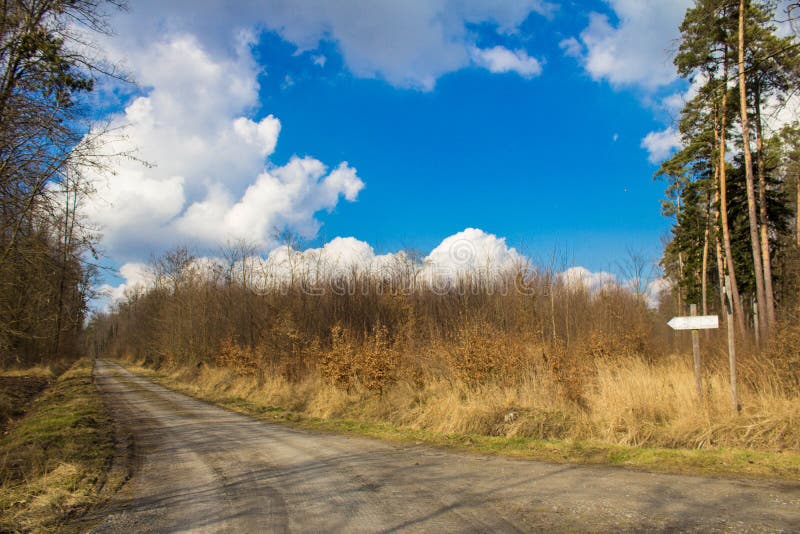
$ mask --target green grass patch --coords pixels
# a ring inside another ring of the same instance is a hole
[[[112,422],[92,381],[92,364],[87,358],[77,362],[56,380],[50,388],[36,398],[25,416],[14,422],[0,441],[0,531],[52,531],[61,529],[65,520],[82,512],[97,501],[115,450]]]
[[[216,394],[201,390],[197,386],[148,369],[126,366],[131,371],[150,378],[168,388],[243,414],[269,422],[286,424],[296,428],[351,434],[402,443],[422,444],[471,452],[492,454],[560,463],[567,463],[618,466],[649,471],[695,475],[800,480],[800,454],[788,451],[777,453],[735,448],[713,447],[698,449],[679,449],[625,446],[598,441],[560,440],[547,440],[523,437],[503,437],[463,434],[445,434],[393,425],[385,422],[341,419],[318,419],[278,407],[261,404],[239,397]]]

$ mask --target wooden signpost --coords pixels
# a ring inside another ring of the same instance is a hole
[[[725,299],[725,310],[726,314],[729,360],[729,367],[732,405],[735,412],[741,412],[741,406],[738,395],[736,360],[734,322],[733,321],[733,311],[731,299],[731,292],[729,275],[725,275],[723,291]]]
[[[673,330],[691,330],[694,365],[694,370],[697,396],[699,402],[702,402],[701,359],[700,354],[699,329],[715,329],[719,327],[719,318],[715,315],[697,316],[697,304],[690,304],[690,316],[674,317],[667,323]]]

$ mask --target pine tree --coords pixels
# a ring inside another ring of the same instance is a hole
[[[689,299],[702,301],[703,310],[708,308],[709,280],[715,275],[719,285],[726,274],[730,279],[733,306],[738,330],[745,332],[744,295],[752,296],[760,317],[756,333],[766,332],[775,320],[775,280],[772,264],[780,243],[785,242],[787,214],[786,184],[797,179],[787,180],[781,166],[783,145],[771,137],[765,127],[761,111],[767,103],[779,102],[797,85],[798,61],[791,52],[798,46],[795,37],[779,38],[770,23],[775,7],[766,3],[728,0],[699,0],[687,11],[681,27],[681,39],[675,61],[678,73],[697,88],[696,96],[683,107],[678,124],[683,147],[664,163],[656,174],[669,180],[664,213],[676,217],[671,240],[666,246],[662,265]],[[712,249],[716,252],[716,264],[708,260]],[[734,117],[738,118],[742,129],[739,133]],[[755,152],[749,149],[755,140]]]
[[[703,125],[700,131],[713,132],[711,137],[712,155],[708,160],[709,172],[718,186],[714,196],[719,202],[717,209],[722,245],[716,249],[724,252],[724,267],[730,280],[732,301],[738,329],[744,332],[744,318],[732,250],[727,199],[727,174],[726,151],[730,121],[728,77],[731,63],[731,37],[734,33],[735,23],[728,0],[698,0],[692,8],[688,9],[681,25],[681,40],[675,62],[679,75],[701,85],[693,105],[687,105],[680,116],[684,142],[689,146],[698,143],[708,145],[708,141],[699,140],[696,126],[693,131],[686,129],[686,124],[694,122]]]

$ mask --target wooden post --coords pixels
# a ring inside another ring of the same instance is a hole
[[[556,325],[554,300],[554,294],[555,290],[554,281],[550,284],[550,302],[551,312],[552,334],[552,338],[551,343],[554,344],[556,343],[557,334],[556,331]]]
[[[735,342],[735,335],[731,297],[730,280],[727,274],[725,277],[725,300],[726,304],[725,309],[727,320],[727,329],[730,375],[731,398],[734,411],[741,412],[741,406],[739,402],[737,387],[736,359]]]
[[[699,338],[699,333],[697,329],[692,329],[691,333],[695,379],[697,398],[699,403],[702,403],[702,390],[701,367],[700,345]],[[690,315],[694,317],[697,313],[697,304],[690,304]]]

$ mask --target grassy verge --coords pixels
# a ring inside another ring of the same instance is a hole
[[[25,375],[6,376],[0,375],[0,433],[5,433],[7,427],[26,413],[35,397],[51,384],[52,378],[47,376]]]
[[[455,433],[448,434],[410,428],[381,422],[335,418],[318,418],[280,407],[210,390],[146,368],[123,363],[131,371],[149,378],[168,388],[265,421],[286,424],[300,428],[353,434],[398,442],[453,448],[466,451],[493,454],[555,462],[620,466],[650,471],[685,474],[800,480],[800,454],[793,452],[766,452],[741,448],[719,447],[684,449],[627,446],[587,440],[547,440],[524,437],[501,437]]]
[[[52,386],[35,400],[26,415],[14,423],[0,441],[0,531],[61,531],[66,520],[79,514],[98,501],[102,489],[108,480],[106,475],[115,451],[112,422],[92,381],[92,364],[88,359],[79,361],[57,379]]]

